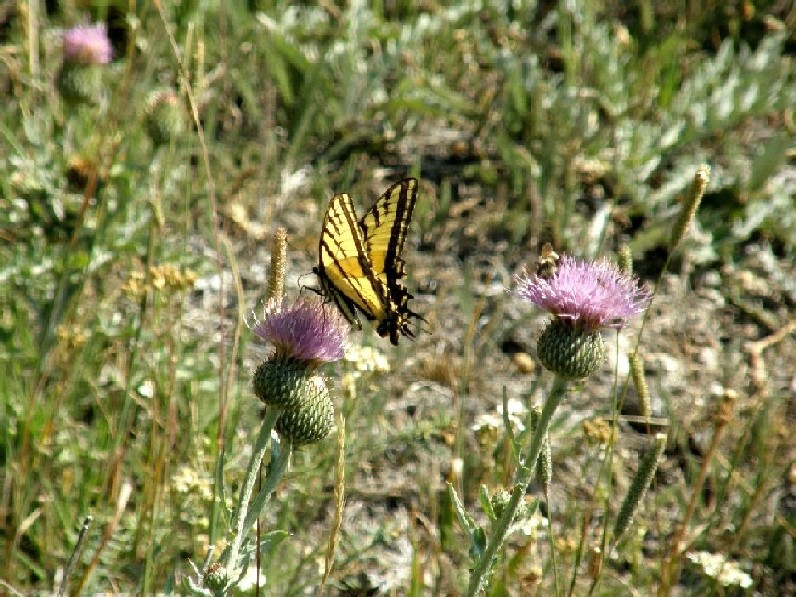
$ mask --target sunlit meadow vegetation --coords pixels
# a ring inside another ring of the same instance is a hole
[[[324,366],[339,425],[324,441],[295,449],[260,518],[261,558],[250,558],[239,591],[254,592],[258,566],[262,595],[326,594],[455,595],[473,591],[470,569],[483,570],[488,595],[575,594],[625,595],[792,594],[796,591],[796,248],[795,8],[792,2],[357,2],[341,3],[101,1],[42,2],[5,2],[0,10],[0,528],[0,594],[154,593],[185,589],[205,562],[215,563],[234,538],[230,531],[246,468],[265,415],[251,382],[269,347],[245,323],[263,315],[274,231],[287,229],[286,302],[310,294],[323,212],[333,192],[350,191],[361,213],[390,184],[409,175],[420,179],[420,193],[404,256],[413,306],[428,321],[395,348],[369,328],[353,334],[344,360]],[[649,309],[621,331],[604,331],[606,359],[589,378],[567,385],[540,446],[540,464],[493,562],[482,558],[508,502],[541,407],[560,387],[536,352],[549,316],[512,293],[525,264],[533,274],[544,241],[560,255],[615,260],[655,291]],[[671,232],[693,190],[700,163],[711,167],[700,209],[675,249]],[[98,38],[74,52],[73,27],[92,25],[111,41],[110,57]],[[636,494],[630,518],[623,500]]]

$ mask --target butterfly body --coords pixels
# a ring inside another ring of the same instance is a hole
[[[401,281],[405,274],[405,264],[401,256],[417,195],[417,179],[407,178],[393,185],[374,203],[361,219],[357,220],[352,200],[348,194],[336,194],[331,199],[325,215],[319,246],[319,261],[314,270],[320,281],[322,293],[333,302],[348,321],[360,328],[359,312],[368,319],[377,322],[376,331],[381,337],[389,336],[392,343],[397,346],[400,335],[415,337],[409,325],[412,317],[423,319],[408,308],[409,299],[413,298]]]

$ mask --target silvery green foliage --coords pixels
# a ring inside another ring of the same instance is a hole
[[[509,170],[507,179],[519,196],[531,177],[550,217],[561,210],[561,202],[578,189],[560,189],[560,182],[587,164],[649,217],[649,229],[633,242],[635,251],[656,245],[678,207],[677,198],[691,183],[694,163],[709,163],[714,169],[709,193],[721,191],[740,197],[730,233],[733,241],[744,240],[762,228],[796,245],[796,213],[792,208],[792,192],[796,175],[786,162],[790,136],[784,129],[771,134],[766,119],[796,104],[796,84],[791,63],[784,54],[787,31],[768,35],[754,49],[727,38],[715,53],[686,52],[676,34],[642,54],[633,38],[618,35],[615,26],[574,13],[567,16],[577,24],[579,35],[573,37],[562,55],[562,73],[553,77],[535,53],[495,51],[495,59],[505,74],[504,96],[496,112],[501,115],[500,134],[496,136],[499,152]],[[753,153],[749,151],[749,133],[759,137]],[[708,247],[696,259],[714,259]],[[714,216],[726,222],[727,211]],[[574,153],[565,153],[567,147],[575,147]]]
[[[465,509],[454,487],[448,482],[448,492],[460,525],[469,538],[470,542],[470,555],[473,562],[477,561],[483,554],[489,530],[478,524],[472,516]],[[490,496],[486,486],[482,485],[479,492],[479,503],[491,526],[501,516],[511,497],[511,493],[505,490],[499,490]],[[519,531],[524,531],[537,511],[538,499],[522,501],[514,516],[506,534],[507,537]]]

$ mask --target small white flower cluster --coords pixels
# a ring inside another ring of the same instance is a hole
[[[346,389],[352,399],[357,396],[356,383],[366,372],[386,372],[390,371],[390,363],[384,354],[375,348],[349,343],[345,350],[344,361],[351,364],[346,369],[341,379],[342,387]]]
[[[344,358],[347,362],[352,363],[358,372],[372,371],[387,372],[390,370],[390,365],[388,360],[384,354],[376,349],[371,347],[352,344],[347,347]]]
[[[514,398],[510,398],[507,403],[508,407],[507,419],[511,422],[514,432],[518,433],[524,431],[525,427],[524,422],[527,413],[527,409],[524,402]],[[480,415],[470,429],[476,432],[490,429],[495,430],[503,429],[503,404],[497,406],[497,413],[485,413]]]
[[[265,573],[262,569],[259,572],[259,576],[256,566],[250,566],[237,585],[236,590],[245,593],[253,590],[256,586],[265,587],[267,583]]]
[[[738,586],[742,588],[748,588],[752,586],[753,580],[751,576],[742,570],[737,562],[728,560],[721,554],[714,554],[709,552],[702,551],[698,552],[689,552],[685,555],[691,562],[702,568],[705,575],[715,579],[724,586]]]
[[[541,514],[538,508],[536,508],[533,514],[520,523],[517,530],[521,531],[524,535],[536,537],[538,531],[546,528],[549,523],[548,519]]]
[[[185,494],[196,493],[204,500],[210,501],[213,497],[213,482],[211,478],[206,475],[201,474],[189,465],[180,465],[172,477],[172,486],[175,491]]]

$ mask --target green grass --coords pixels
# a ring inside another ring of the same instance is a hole
[[[351,191],[360,210],[392,182],[407,175],[420,177],[421,193],[407,248],[408,284],[430,332],[394,348],[367,329],[353,339],[384,354],[390,369],[355,372],[354,362],[328,368],[338,409],[346,414],[346,513],[337,543],[329,594],[377,586],[386,594],[459,594],[468,585],[469,543],[457,522],[444,482],[452,482],[469,513],[485,525],[478,503],[480,485],[509,488],[514,467],[503,432],[480,437],[472,425],[506,396],[540,403],[551,380],[547,371],[519,368],[517,355],[533,354],[543,320],[504,291],[546,240],[559,252],[591,258],[631,246],[637,273],[652,285],[661,275],[671,228],[697,165],[707,162],[713,173],[694,228],[663,274],[640,345],[656,418],[668,420],[669,444],[652,487],[617,552],[604,560],[595,594],[650,594],[658,589],[671,538],[694,500],[685,536],[688,552],[708,551],[740,564],[763,595],[793,589],[796,512],[786,498],[794,489],[793,390],[796,229],[794,11],[787,4],[657,3],[521,2],[476,9],[468,5],[384,3],[292,7],[280,2],[182,2],[160,14],[155,3],[70,2],[52,13],[36,2],[20,2],[0,26],[0,83],[5,91],[0,126],[0,572],[4,590],[26,594],[56,590],[86,515],[94,517],[68,585],[72,593],[163,591],[176,586],[213,544],[221,547],[263,409],[251,391],[251,374],[265,353],[243,322],[264,294],[271,236],[279,225],[288,229],[288,297],[311,285],[322,212],[332,192]],[[612,444],[583,431],[583,419],[613,420],[612,397],[624,383],[624,357],[566,398],[551,427],[554,472],[548,504],[561,592],[589,593],[588,554],[611,526],[648,439],[621,419]],[[336,447],[333,438],[298,451],[262,519],[262,530],[290,532],[262,561],[268,595],[316,592],[331,529]],[[102,70],[103,90],[95,103],[67,103],[58,90],[61,29],[91,20],[109,23],[115,59]],[[514,535],[495,570],[490,594],[553,594],[550,536]],[[683,558],[679,589],[686,594],[736,594]],[[167,90],[179,98],[161,143],[153,139],[152,93]],[[729,394],[736,397],[727,426],[717,423],[716,405]]]

